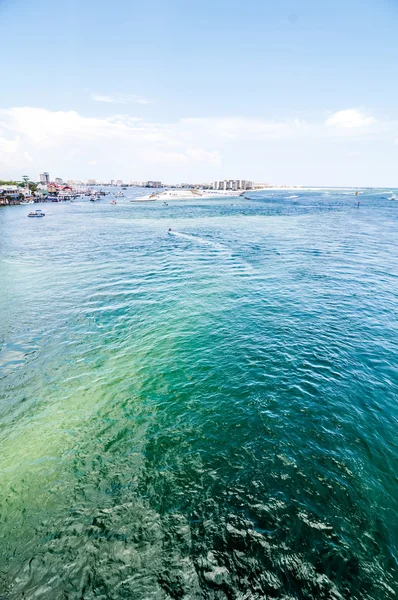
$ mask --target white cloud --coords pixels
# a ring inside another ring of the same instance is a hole
[[[108,103],[113,104],[129,104],[133,103],[145,105],[152,102],[138,95],[124,94],[117,93],[108,95],[106,94],[93,94],[92,99],[96,102]]]
[[[293,146],[315,148],[319,140],[353,140],[388,139],[392,142],[398,133],[398,123],[378,121],[364,112],[354,109],[347,109],[330,115],[326,122],[291,119],[280,120],[263,118],[231,117],[200,117],[184,118],[170,122],[155,122],[129,115],[117,114],[107,117],[84,116],[75,111],[51,111],[43,108],[27,107],[15,107],[0,110],[0,172],[16,175],[27,166],[33,177],[33,171],[53,170],[65,177],[87,177],[84,165],[91,165],[90,175],[99,178],[117,176],[141,179],[162,178],[175,181],[204,178],[209,180],[220,175],[221,168],[243,171],[242,176],[250,177],[253,158],[266,167],[263,156],[274,157],[277,146],[288,151]],[[229,164],[224,164],[227,156]]]
[[[15,137],[17,138],[11,140],[4,137],[0,137],[0,152],[3,154],[12,154],[17,152],[18,150],[19,137]]]
[[[0,125],[3,135],[0,139],[0,170],[9,169],[18,155],[18,171],[24,165],[24,152],[31,171],[34,167],[38,173],[44,169],[49,170],[51,165],[56,165],[51,169],[64,174],[67,170],[67,176],[84,177],[83,165],[96,166],[91,171],[97,177],[107,177],[112,168],[120,172],[135,173],[141,177],[149,177],[161,167],[174,166],[186,169],[193,168],[218,167],[221,163],[221,153],[206,136],[201,138],[197,132],[190,133],[180,120],[175,123],[160,123],[144,121],[135,117],[117,114],[106,118],[88,117],[81,115],[75,111],[52,111],[41,108],[27,107],[15,107],[7,110],[0,110]],[[27,156],[35,156],[35,161],[28,160]]]
[[[344,109],[346,110],[341,110],[334,113],[327,118],[325,122],[326,126],[330,127],[354,129],[368,127],[376,123],[376,119],[372,116],[365,113],[359,109]]]
[[[19,150],[20,139],[18,135],[11,140],[4,136],[0,136],[0,178],[4,178],[2,171],[12,168],[15,164]]]
[[[184,165],[191,163],[199,164],[200,163],[206,163],[214,165],[218,167],[221,165],[221,154],[217,151],[210,152],[199,148],[189,148],[181,152],[173,152],[161,150],[151,150],[153,149],[143,150],[141,156],[152,162],[165,164]]]
[[[288,120],[282,121],[262,119],[253,119],[241,117],[224,117],[220,118],[190,118],[182,119],[180,124],[186,131],[202,135],[205,133],[214,137],[219,141],[260,140],[266,140],[270,141],[275,140],[291,139],[305,134],[309,130],[309,126],[303,121],[297,120]]]

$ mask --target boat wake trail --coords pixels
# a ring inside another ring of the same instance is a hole
[[[169,230],[169,235],[173,235],[173,236],[189,240],[190,241],[209,246],[222,250],[227,250],[227,248],[221,244],[198,236],[190,235],[178,232],[170,231]]]
[[[240,257],[239,258],[232,252],[230,248],[218,242],[213,241],[196,235],[191,235],[179,232],[172,231],[168,231],[168,234],[180,238],[202,245],[207,246],[216,250],[217,250],[227,258],[233,260],[236,264],[236,260],[243,266],[251,271],[253,270],[253,266],[245,260]]]

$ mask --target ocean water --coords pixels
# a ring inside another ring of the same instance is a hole
[[[398,485],[398,258],[398,205],[381,191],[367,191],[357,199],[349,191],[277,192],[252,194],[252,200],[236,199],[134,204],[126,198],[113,207],[108,200],[44,205],[45,219],[27,219],[28,206],[0,208],[0,592],[1,600],[281,599],[394,599],[397,593]]]

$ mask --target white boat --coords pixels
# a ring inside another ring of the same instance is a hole
[[[116,193],[116,197],[124,197],[124,193],[121,191],[119,191],[117,195]]]
[[[387,199],[392,200],[397,200],[397,197],[395,193],[394,193]]]

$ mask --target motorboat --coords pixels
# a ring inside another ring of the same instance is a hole
[[[124,197],[124,193],[121,191],[119,191],[116,196],[117,197]]]
[[[35,211],[31,211],[27,216],[29,217],[33,217],[40,218],[45,216],[45,212],[44,214],[40,209],[36,209]]]
[[[109,202],[113,205],[116,205],[117,204],[116,200],[111,200],[111,202]]]
[[[395,193],[394,193],[387,199],[392,200],[397,200],[397,197]]]

